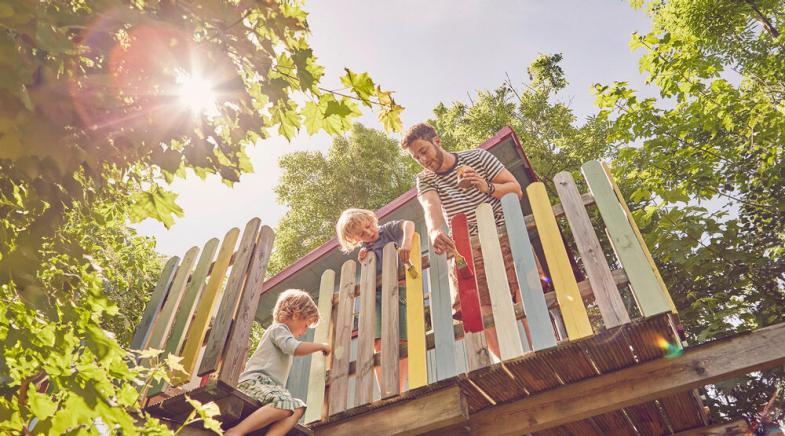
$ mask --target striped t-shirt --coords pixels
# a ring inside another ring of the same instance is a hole
[[[439,196],[449,223],[453,216],[462,213],[466,215],[471,235],[477,235],[477,225],[475,213],[476,207],[482,203],[490,203],[494,212],[497,227],[503,226],[504,222],[501,201],[474,188],[463,189],[459,187],[456,168],[462,165],[468,165],[489,182],[505,169],[504,165],[494,156],[489,152],[483,149],[472,150],[455,153],[456,161],[452,167],[443,173],[435,173],[429,170],[425,170],[416,175],[416,181],[418,196],[429,191],[436,191]]]

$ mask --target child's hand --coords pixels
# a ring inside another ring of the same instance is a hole
[[[402,247],[401,246],[398,250],[399,257],[403,264],[408,264],[410,260],[411,245],[411,241],[408,241],[408,243],[405,242]]]
[[[358,261],[362,262],[366,257],[368,253],[368,249],[363,247],[364,248],[361,248],[358,254]]]
[[[322,348],[322,353],[326,355],[330,353],[331,351],[331,346],[327,343],[323,343],[321,344]]]

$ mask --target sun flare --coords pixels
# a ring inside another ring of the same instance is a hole
[[[203,114],[210,116],[217,115],[216,100],[216,96],[213,83],[201,75],[194,73],[182,73],[177,80],[177,95],[179,104],[184,108],[189,109],[193,117],[199,116]]]

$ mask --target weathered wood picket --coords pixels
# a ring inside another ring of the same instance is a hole
[[[530,351],[537,352],[559,346],[558,341],[572,341],[594,335],[599,319],[593,328],[587,312],[587,302],[596,304],[601,315],[601,329],[630,323],[630,317],[619,290],[628,284],[640,311],[646,317],[676,310],[618,188],[606,168],[598,160],[585,163],[582,169],[589,192],[581,195],[571,174],[563,171],[553,178],[561,204],[551,205],[543,183],[537,182],[528,186],[526,193],[533,215],[523,216],[519,199],[512,193],[501,199],[507,228],[497,230],[490,205],[482,204],[477,209],[478,237],[491,303],[491,312],[483,316],[484,331],[494,326],[502,363]],[[410,390],[457,376],[461,367],[473,371],[490,364],[466,355],[486,346],[483,338],[474,344],[477,327],[463,329],[462,323],[453,319],[449,274],[452,261],[427,247],[425,256],[413,251],[411,256],[415,274],[408,269],[399,268],[396,247],[391,243],[385,247],[382,260],[371,257],[359,265],[353,259],[343,263],[337,293],[334,284],[335,272],[324,271],[319,304],[322,315],[332,328],[320,324],[316,340],[331,340],[333,347],[329,375],[325,377],[326,359],[317,357],[312,360],[308,390],[306,424],[373,402],[373,383],[379,383],[380,400],[398,395],[401,376],[405,378]],[[624,269],[611,270],[587,209],[588,205],[596,205],[602,220],[600,231],[607,231],[615,255]],[[506,231],[519,288],[520,304],[512,301],[498,230]],[[543,294],[542,273],[534,256],[528,232],[535,228],[541,241],[554,292]],[[382,289],[382,344],[380,353],[373,352],[373,335],[377,285]],[[563,230],[568,228],[579,255],[579,262],[587,278],[579,281],[566,253]],[[399,345],[399,284],[405,279],[407,342]],[[360,299],[357,358],[351,362],[352,311],[356,297]],[[399,360],[408,356],[408,374],[399,373]],[[425,332],[425,307],[430,307],[431,331]],[[377,283],[375,262],[383,262],[381,282]],[[350,402],[349,381],[354,379],[355,393]],[[426,349],[436,349],[432,359],[426,359]],[[456,362],[458,351],[470,364]],[[382,368],[379,381],[374,376],[374,367]],[[420,247],[420,236],[416,232],[413,247]],[[560,230],[559,219],[565,219],[568,225]],[[462,246],[461,253],[471,253],[471,247]],[[330,319],[330,314],[337,306],[337,317]],[[475,259],[468,259],[473,274]],[[326,337],[329,330],[334,330],[334,338]],[[525,319],[526,329],[518,328]],[[566,330],[560,333],[561,322]]]
[[[250,329],[258,304],[274,237],[272,229],[268,226],[263,226],[257,217],[247,223],[238,247],[237,242],[241,230],[234,228],[226,233],[219,249],[219,239],[208,240],[203,249],[191,247],[181,261],[178,257],[169,258],[131,342],[131,348],[142,350],[151,348],[164,350],[161,359],[170,354],[181,356],[185,373],[174,379],[171,389],[162,383],[152,387],[145,393],[151,405],[211,382],[216,386],[207,390],[235,400],[219,403],[222,411],[243,410],[243,401],[231,391],[246,363]],[[327,294],[332,296],[332,284]],[[227,270],[230,277],[225,281]]]

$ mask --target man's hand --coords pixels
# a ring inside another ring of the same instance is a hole
[[[358,261],[362,262],[367,256],[368,252],[368,249],[363,247],[363,248],[360,249],[358,255]]]
[[[330,353],[331,351],[331,346],[327,343],[323,343],[321,344],[322,348],[322,353],[326,355]]]
[[[433,229],[429,234],[432,246],[434,247],[434,252],[439,255],[444,254],[452,254],[455,250],[455,246],[453,241],[447,234],[447,233],[440,229]]]
[[[488,192],[490,188],[489,183],[486,179],[482,177],[472,168],[467,166],[463,171],[462,180],[466,181],[473,187],[484,193]]]

